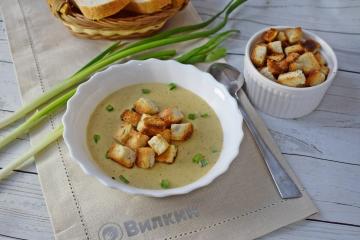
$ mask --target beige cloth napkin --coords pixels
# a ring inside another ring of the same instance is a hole
[[[302,219],[318,211],[302,188],[303,198],[285,201],[280,198],[269,175],[263,160],[247,128],[244,128],[245,135],[240,147],[240,154],[234,161],[228,171],[208,186],[186,195],[159,199],[130,195],[105,187],[94,178],[84,174],[77,164],[72,161],[62,140],[35,158],[43,191],[52,222],[56,238],[60,240],[79,239],[98,239],[105,240],[140,239],[253,239],[286,225]],[[25,1],[1,0],[1,6],[7,29],[19,84],[24,102],[29,101],[74,72],[108,44],[104,41],[94,41],[74,38],[58,20],[51,15],[45,1]],[[271,136],[254,110],[251,115],[256,118],[263,135],[281,159],[283,165],[300,187],[301,185],[280,153]],[[192,23],[199,20],[199,16],[191,5],[171,22],[172,26]],[[31,134],[31,143],[37,142],[60,122],[60,116],[51,118],[48,123]],[[247,99],[243,99],[245,106],[249,106]]]

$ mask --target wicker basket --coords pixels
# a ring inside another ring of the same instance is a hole
[[[167,8],[160,12],[152,14],[136,15],[132,13],[124,11],[120,11],[118,14],[96,21],[85,18],[76,6],[71,0],[48,0],[48,3],[53,14],[60,19],[63,23],[74,35],[85,38],[94,39],[107,39],[111,40],[116,39],[127,39],[147,36],[160,30],[170,18],[174,16],[177,12],[181,10],[188,4],[189,0],[173,0],[172,6]]]

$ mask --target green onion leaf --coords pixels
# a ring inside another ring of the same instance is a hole
[[[96,133],[93,137],[94,142],[97,143],[100,141],[101,137],[101,136],[97,134]]]
[[[208,113],[204,113],[200,115],[202,118],[206,118],[210,116],[209,115]]]
[[[170,83],[169,86],[169,90],[171,91],[176,89],[177,87],[178,86],[174,83]]]
[[[204,166],[208,165],[208,161],[205,159],[200,160],[200,163],[199,163],[201,167],[206,167]]]
[[[188,119],[193,120],[197,119],[196,118],[196,114],[192,113],[189,113],[188,115]]]
[[[166,189],[168,189],[170,187],[170,183],[169,180],[165,179],[162,179],[160,184],[161,188]]]
[[[142,93],[144,94],[148,94],[152,91],[149,89],[142,89]]]
[[[197,155],[196,153],[192,159],[193,163],[199,164],[201,160],[204,160],[205,159],[204,155],[200,154],[202,153],[197,153]]]
[[[122,175],[120,175],[119,178],[119,180],[126,184],[129,184],[130,183],[129,180],[128,180]]]
[[[109,105],[106,106],[106,110],[109,112],[111,112],[115,109],[114,108],[113,106],[109,104]]]

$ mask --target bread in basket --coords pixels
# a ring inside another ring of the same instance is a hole
[[[171,0],[172,4],[167,5],[166,7],[157,12],[149,14],[138,13],[146,11],[146,8],[140,9],[131,9],[134,11],[127,11],[126,8],[115,14],[98,20],[93,20],[86,18],[73,1],[69,0],[48,0],[48,3],[53,14],[61,20],[66,27],[68,27],[71,32],[77,36],[92,39],[127,39],[147,36],[160,30],[171,17],[181,10],[188,4],[189,0]]]

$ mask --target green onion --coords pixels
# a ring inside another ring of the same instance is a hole
[[[204,56],[206,59],[206,55],[218,46],[229,37],[233,34],[238,32],[238,30],[228,30],[230,31],[223,32],[218,34],[214,36],[206,43],[185,53],[179,57],[176,58],[176,60],[182,63],[188,63],[188,62],[192,57],[197,56]]]
[[[177,87],[178,86],[174,83],[171,83],[167,86],[169,86],[169,90],[171,91],[176,89]]]
[[[38,143],[31,147],[30,150],[26,152],[18,158],[14,160],[7,165],[2,169],[0,171],[0,180],[8,176],[12,173],[12,171],[18,168],[28,164],[34,161],[34,156],[45,148],[56,140],[61,137],[63,132],[63,128],[61,124],[59,127],[58,127],[44,138]]]
[[[162,179],[160,184],[161,188],[166,189],[168,189],[170,187],[170,183],[169,180],[165,179]]]
[[[109,105],[106,106],[106,110],[109,112],[111,112],[115,109],[114,108],[113,106],[109,104]]]
[[[98,143],[100,141],[101,137],[100,135],[96,134],[94,134],[93,139],[95,143]]]
[[[24,122],[13,131],[11,133],[0,139],[0,149],[8,144],[14,140],[18,137],[26,133],[32,128],[41,122],[49,116],[50,116],[50,114],[54,112],[64,105],[71,97],[74,93],[75,93],[76,89],[73,89],[68,92],[62,96],[52,102],[39,111],[37,111]]]
[[[215,20],[230,7],[233,3],[233,1],[230,1],[221,11],[208,20],[204,22],[197,24],[188,26],[184,26],[173,29],[168,30],[160,33],[151,37],[149,37],[143,40],[130,44],[127,48],[131,48],[134,47],[150,42],[161,39],[166,38],[173,35],[192,31],[198,30],[206,27],[212,23]],[[239,5],[244,2],[245,1],[241,1],[241,3],[239,3]]]
[[[212,62],[222,58],[226,56],[227,52],[227,49],[225,48],[217,48],[215,49],[208,54],[205,59],[205,62]]]
[[[150,89],[142,89],[142,93],[144,94],[148,94],[152,92],[151,91]]]
[[[139,60],[144,60],[154,58],[164,60],[164,59],[168,59],[173,58],[176,54],[177,53],[176,50],[163,50],[165,51],[160,51],[148,53],[143,54],[135,57],[134,59]]]
[[[200,166],[203,167],[207,166],[208,165],[208,161],[206,159],[202,159],[201,161],[200,159]]]
[[[127,179],[122,175],[120,175],[119,178],[119,180],[126,184],[129,184],[130,183],[128,179]]]
[[[204,160],[205,158],[205,156],[200,153],[197,153],[197,155],[196,153],[192,159],[193,163],[199,164],[201,160]]]
[[[193,120],[197,119],[196,118],[196,114],[194,113],[189,113],[188,115],[188,119]]]
[[[205,118],[209,117],[209,114],[208,113],[204,113],[200,115],[201,118]]]

